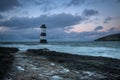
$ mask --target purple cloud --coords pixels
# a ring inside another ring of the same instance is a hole
[[[100,13],[96,10],[90,9],[86,9],[83,11],[83,15],[86,17],[95,16],[93,15],[98,15]]]
[[[93,30],[98,31],[104,28],[103,27],[103,26],[99,26],[97,27]]]
[[[112,17],[108,16],[108,17],[104,19],[104,23],[107,23],[112,20]]]

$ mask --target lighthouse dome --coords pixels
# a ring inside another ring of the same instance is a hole
[[[39,28],[46,28],[45,24],[44,24]]]

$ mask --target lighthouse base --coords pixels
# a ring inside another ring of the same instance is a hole
[[[47,43],[47,40],[46,39],[42,39],[41,38],[40,43],[45,43],[43,44]]]

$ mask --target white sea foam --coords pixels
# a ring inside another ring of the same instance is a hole
[[[59,76],[55,75],[50,78],[53,80],[62,80],[63,78]]]
[[[17,69],[20,70],[24,71],[25,69],[23,67],[19,66],[17,66]]]
[[[16,47],[20,49],[18,50],[26,51],[24,50],[30,49],[34,49],[47,48],[54,51],[69,53],[73,54],[84,55],[100,56],[109,57],[116,58],[120,59],[120,49],[118,45],[117,44],[117,48],[116,49],[116,45],[112,44],[114,43],[110,44],[111,43],[107,44],[109,43],[106,44],[111,46],[112,47],[100,46],[97,45],[105,45],[103,44],[99,44],[101,43],[94,44],[94,45],[93,47],[92,43],[87,45],[86,43],[84,47],[84,43],[79,44],[81,45],[75,44],[70,45],[72,44],[62,44],[56,43],[58,44],[44,44],[46,45],[40,44],[33,45],[31,44],[32,45],[20,44],[1,44],[0,46],[11,47]]]

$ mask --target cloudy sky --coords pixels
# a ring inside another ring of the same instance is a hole
[[[94,40],[99,37],[120,32],[120,0],[0,0],[0,41],[39,41],[40,35],[40,28],[39,28],[42,24],[46,24],[47,28],[47,39],[50,41],[56,41],[54,40],[63,41],[89,41]]]

